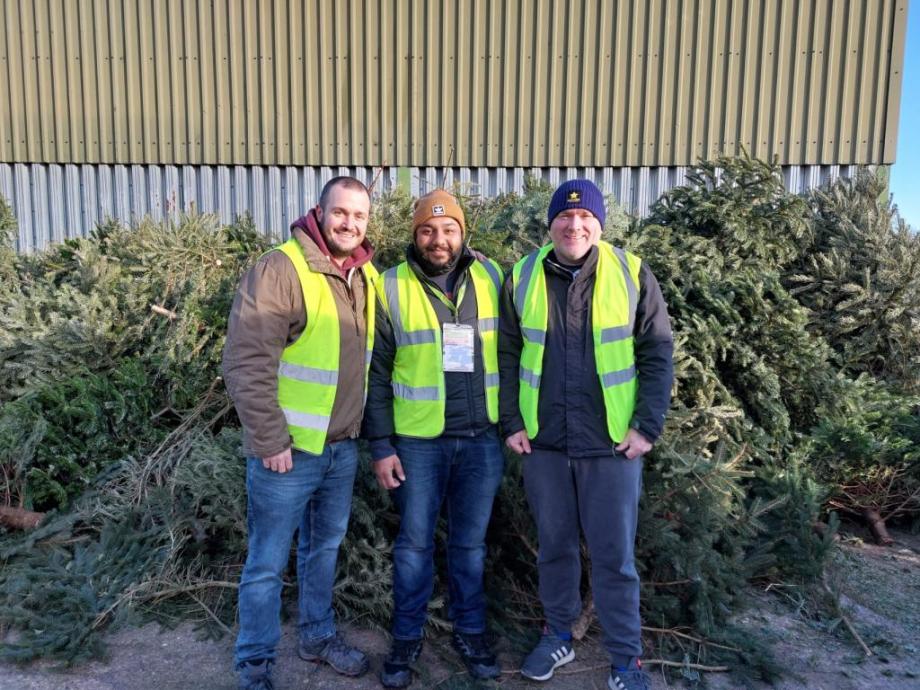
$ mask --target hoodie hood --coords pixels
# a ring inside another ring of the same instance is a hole
[[[291,229],[297,228],[303,231],[317,246],[320,251],[343,276],[347,275],[348,271],[353,268],[358,268],[371,261],[374,255],[374,250],[366,237],[361,243],[344,262],[342,266],[338,266],[333,260],[319,226],[319,222],[316,217],[315,209],[311,209],[307,214],[299,218],[291,225]]]

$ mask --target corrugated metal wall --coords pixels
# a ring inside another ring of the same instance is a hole
[[[289,167],[48,165],[0,164],[0,195],[11,201],[19,222],[18,250],[31,251],[68,238],[84,236],[98,223],[110,217],[130,224],[147,215],[159,220],[187,211],[217,213],[223,223],[230,223],[238,216],[249,211],[259,231],[276,236],[286,236],[290,223],[316,202],[324,182],[338,174],[353,175],[368,184],[375,183],[375,193],[393,189],[398,183],[399,169]],[[589,177],[631,213],[645,216],[650,205],[665,191],[684,182],[686,168],[675,167],[641,168],[506,168],[416,168],[409,170],[411,192],[417,196],[437,186],[458,184],[465,192],[492,196],[509,191],[521,192],[527,175],[556,184],[573,177]],[[785,166],[783,172],[788,189],[801,192],[855,172],[855,166]]]
[[[792,165],[893,163],[908,0],[196,0],[2,0],[0,26],[0,162],[184,165],[546,167],[573,165],[605,167],[680,166],[717,153],[735,154],[743,146],[754,155]]]

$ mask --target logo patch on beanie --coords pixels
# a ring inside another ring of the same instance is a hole
[[[437,204],[439,205],[433,205],[432,210],[432,215],[437,216],[442,216],[446,215],[445,208],[443,205]]]
[[[568,194],[567,199],[567,203],[576,203],[581,201],[581,195],[579,191],[573,190]]]

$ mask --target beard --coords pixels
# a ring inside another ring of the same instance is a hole
[[[327,224],[324,219],[320,226],[321,234],[326,244],[327,249],[334,258],[341,259],[349,257],[356,248],[361,244],[362,238],[360,238],[358,233],[349,232],[343,236],[338,236],[334,231],[334,229]]]
[[[449,272],[454,267],[461,252],[462,247],[455,250],[449,246],[439,246],[447,251],[446,260],[444,255],[434,256],[431,251],[433,248],[427,248],[423,250],[416,247],[416,257],[427,275],[439,275]]]

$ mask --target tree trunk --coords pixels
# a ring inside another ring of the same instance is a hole
[[[894,541],[887,530],[885,523],[878,510],[868,508],[863,510],[863,516],[868,523],[869,528],[878,544],[887,546],[892,544]]]
[[[45,515],[44,513],[34,512],[18,507],[4,506],[0,506],[0,525],[11,528],[25,530],[33,529],[40,524]]]

